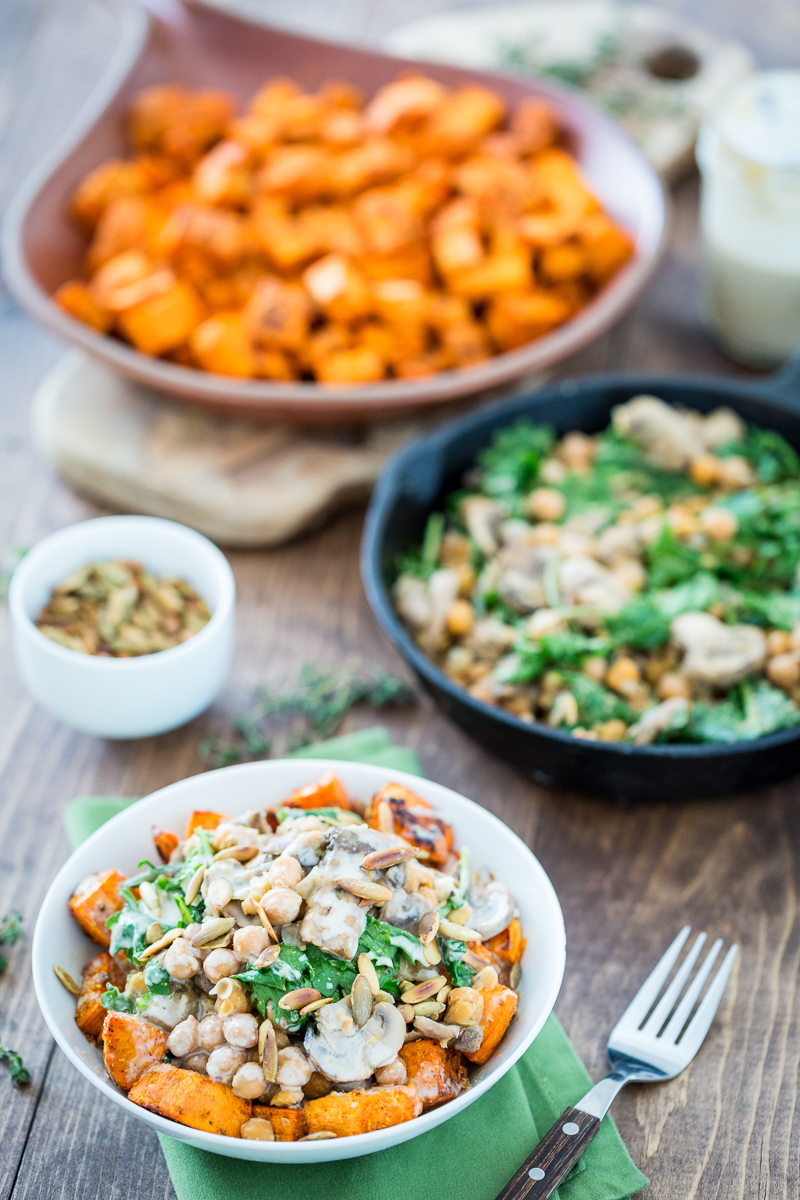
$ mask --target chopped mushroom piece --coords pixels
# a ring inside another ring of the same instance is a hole
[[[766,640],[762,630],[752,625],[726,625],[710,614],[703,612],[688,612],[676,617],[671,624],[672,637],[685,652],[682,668],[686,676],[700,683],[721,689],[727,688],[760,671],[766,659]]]

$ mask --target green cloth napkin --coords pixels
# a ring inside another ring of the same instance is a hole
[[[343,1161],[304,1165],[252,1164],[200,1151],[165,1135],[159,1137],[178,1200],[296,1200],[306,1200],[317,1195],[362,1200],[394,1195],[400,1200],[453,1200],[466,1194],[470,1200],[493,1200],[559,1115],[589,1089],[591,1081],[555,1015],[551,1015],[528,1052],[485,1096],[443,1125],[410,1141],[374,1154]],[[561,1200],[625,1200],[646,1186],[649,1180],[635,1167],[610,1116],[605,1118],[594,1141],[556,1194]],[[302,748],[294,756],[370,762],[423,775],[415,753],[405,748],[391,746],[385,729],[378,727]],[[137,798],[87,796],[74,799],[65,807],[64,822],[72,848]]]

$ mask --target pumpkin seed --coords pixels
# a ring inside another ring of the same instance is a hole
[[[258,1052],[265,1078],[270,1083],[276,1082],[278,1067],[278,1046],[274,1027],[270,1020],[265,1020],[260,1027],[259,1032]]]
[[[517,962],[512,965],[510,972],[510,985],[513,990],[518,990],[522,975],[522,969],[520,963]]]
[[[310,1141],[327,1140],[335,1138],[339,1135],[335,1133],[327,1130],[320,1130],[306,1135],[296,1140],[301,1141]]]
[[[145,905],[155,916],[159,916],[161,912],[161,898],[158,891],[151,882],[144,880],[139,886],[140,896]]]
[[[175,928],[170,930],[159,939],[148,946],[139,957],[139,961],[144,961],[150,958],[164,949],[183,934],[184,930],[180,928]]]
[[[360,974],[366,978],[370,986],[373,997],[380,993],[380,984],[377,972],[371,960],[365,952],[358,955],[357,964]]]
[[[274,944],[269,946],[258,956],[253,964],[255,968],[265,968],[269,966],[279,958],[281,949],[280,945]]]
[[[440,975],[433,979],[424,980],[405,992],[402,997],[404,1004],[415,1004],[432,998],[446,986],[447,981],[445,975]]]
[[[193,903],[199,893],[206,870],[206,865],[201,865],[193,874],[186,887],[184,894],[184,898],[187,905]]]
[[[414,1005],[415,1015],[424,1017],[435,1018],[445,1011],[445,1004],[440,1002],[430,1000]]]
[[[323,997],[304,1006],[299,1012],[301,1016],[306,1016],[333,1002],[334,997]]]
[[[430,965],[435,966],[441,964],[441,954],[435,940],[430,942],[430,944],[424,947],[424,956],[426,960]]]
[[[279,943],[279,939],[271,922],[266,912],[260,904],[256,904],[256,911],[262,925],[266,930],[270,939],[274,943]]]
[[[485,961],[478,956],[471,950],[467,948],[462,957],[463,963],[469,966],[474,970],[480,972],[486,965]]]
[[[407,1024],[411,1024],[417,1015],[413,1007],[402,1002],[398,1007],[398,1011]]]
[[[67,991],[74,995],[80,995],[81,990],[79,986],[66,970],[57,965],[54,965],[54,972],[56,976]]]
[[[439,933],[447,938],[465,942],[482,941],[482,935],[476,931],[450,921],[446,919],[440,919],[439,928]]]
[[[440,913],[436,910],[432,910],[423,914],[419,924],[419,937],[424,947],[427,946],[432,942],[438,931],[440,922]]]
[[[392,898],[393,893],[389,889],[371,881],[354,878],[338,877],[335,881],[337,886],[349,893],[367,901],[371,904],[381,904],[388,903]]]
[[[207,947],[211,942],[216,942],[229,934],[235,924],[235,918],[217,918],[204,921],[199,930],[191,939],[191,944],[196,947]]]
[[[212,880],[208,887],[206,899],[209,906],[218,909],[222,909],[233,897],[233,889],[231,883],[225,878],[220,877]]]
[[[460,926],[467,926],[472,914],[472,907],[468,903],[464,903],[459,907],[451,910],[448,916],[449,921]]]
[[[378,830],[385,833],[394,833],[394,815],[390,804],[384,800],[380,800],[376,808]]]
[[[419,853],[419,848],[411,846],[405,847],[392,847],[372,852],[365,857],[361,867],[366,870],[384,870],[416,857]]]
[[[257,846],[232,846],[223,849],[214,854],[212,861],[221,861],[229,859],[233,859],[243,863],[249,861],[258,855],[260,852]]]
[[[163,926],[158,922],[153,922],[148,927],[145,933],[145,941],[147,945],[151,945],[163,937]]]
[[[351,990],[351,1001],[354,1020],[359,1028],[363,1027],[370,1018],[372,1013],[373,995],[369,982],[364,975],[360,974],[355,977]]]
[[[321,994],[317,989],[311,988],[300,988],[286,993],[278,1000],[278,1007],[286,1011],[296,1011],[321,998]],[[370,1004],[371,1002],[371,992],[370,994]]]

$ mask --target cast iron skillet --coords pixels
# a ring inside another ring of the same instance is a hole
[[[404,449],[387,464],[375,489],[366,520],[361,553],[362,577],[369,603],[381,626],[446,713],[483,745],[542,784],[599,794],[625,801],[673,801],[735,793],[768,785],[800,771],[800,727],[733,745],[670,744],[646,746],[583,741],[541,724],[527,724],[509,713],[472,698],[423,655],[394,612],[389,594],[398,555],[420,540],[427,516],[456,485],[495,431],[523,416],[552,425],[560,434],[577,428],[591,434],[606,428],[612,408],[639,393],[652,393],[667,401],[707,412],[720,405],[728,405],[748,421],[777,431],[800,451],[800,354],[777,374],[757,384],[713,376],[616,373],[569,380],[486,407],[448,424]]]

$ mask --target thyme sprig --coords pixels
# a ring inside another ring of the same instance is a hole
[[[0,923],[0,945],[12,946],[24,936],[21,912],[13,909]],[[4,970],[8,965],[7,960],[0,954],[0,970]]]

